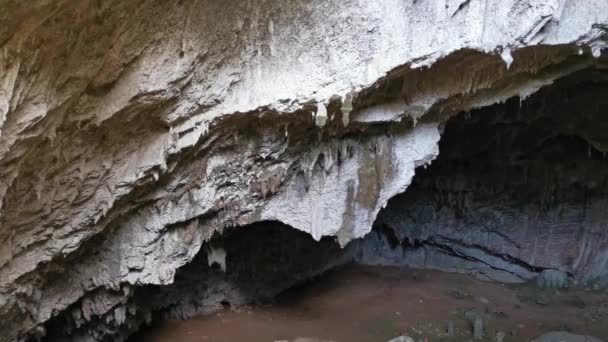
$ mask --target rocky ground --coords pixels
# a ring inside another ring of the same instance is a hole
[[[608,289],[576,286],[561,290],[539,289],[535,284],[509,285],[478,280],[470,276],[442,272],[383,267],[346,266],[330,272],[308,284],[288,291],[271,303],[235,308],[227,307],[221,312],[184,321],[171,321],[159,324],[133,338],[132,341],[219,341],[250,341],[254,342],[283,341],[341,341],[364,342],[387,341],[399,335],[411,336],[416,341],[473,341],[473,324],[476,319],[483,324],[483,341],[530,341],[549,331],[568,331],[578,334],[587,334],[602,338],[608,338],[608,327],[604,324],[608,318]]]

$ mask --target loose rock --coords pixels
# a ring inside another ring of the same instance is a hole
[[[535,341],[540,342],[603,342],[602,340],[591,336],[583,335],[578,335],[567,332],[559,331],[561,332],[550,332],[542,335]]]

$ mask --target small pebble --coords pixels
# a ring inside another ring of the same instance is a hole
[[[537,298],[535,302],[537,302],[535,303],[541,305],[545,306],[550,304],[548,303],[550,303],[548,298],[544,296],[541,296]]]

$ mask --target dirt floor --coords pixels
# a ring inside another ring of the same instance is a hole
[[[269,304],[228,309],[212,315],[197,317],[189,320],[159,323],[138,336],[136,340],[155,342],[168,341],[257,342],[294,341],[383,342],[403,334],[415,337],[417,341],[468,341],[472,339],[472,320],[481,316],[484,326],[484,340],[493,341],[498,331],[507,334],[503,341],[528,341],[545,332],[556,330],[566,330],[608,339],[608,291],[581,287],[564,290],[541,290],[532,285],[509,286],[477,280],[470,276],[440,272],[380,267],[347,266],[330,272],[301,287],[288,291]],[[448,325],[455,327],[453,337],[448,336]]]

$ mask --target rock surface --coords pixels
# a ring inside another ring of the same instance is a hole
[[[414,339],[408,336],[399,336],[395,338],[388,341],[389,342],[414,342]]]
[[[544,334],[537,339],[537,342],[602,342],[602,340],[594,337],[574,334],[566,332],[550,332],[545,334]]]
[[[606,47],[607,2],[603,0],[565,1],[561,0],[331,1],[104,1],[0,0],[0,319],[0,341],[14,341],[47,334],[48,321],[69,318],[82,332],[78,340],[97,340],[130,328],[138,309],[130,303],[134,288],[173,285],[177,270],[192,261],[212,236],[230,227],[271,220],[282,222],[315,238],[334,235],[342,246],[369,233],[379,211],[395,196],[408,189],[416,169],[436,159],[443,122],[459,112],[487,106],[515,96],[526,97],[559,78],[581,70],[606,66],[600,51]],[[586,135],[587,140],[602,151],[602,141]],[[76,335],[64,330],[66,340]]]
[[[566,272],[558,270],[552,269],[548,269],[541,272],[537,277],[536,281],[539,287],[544,288],[550,288],[559,289],[567,287],[568,280],[568,276]]]
[[[520,282],[536,279],[539,285],[557,288],[565,287],[569,277],[579,281],[606,284],[608,280],[608,230],[607,203],[608,161],[605,156],[607,120],[603,117],[608,105],[603,95],[608,89],[604,72],[581,71],[562,79],[522,101],[518,98],[453,118],[446,124],[440,145],[440,155],[429,168],[418,172],[407,192],[392,199],[379,215],[377,225],[382,228],[362,242],[361,260],[366,263],[404,265],[470,273],[504,282]]]

